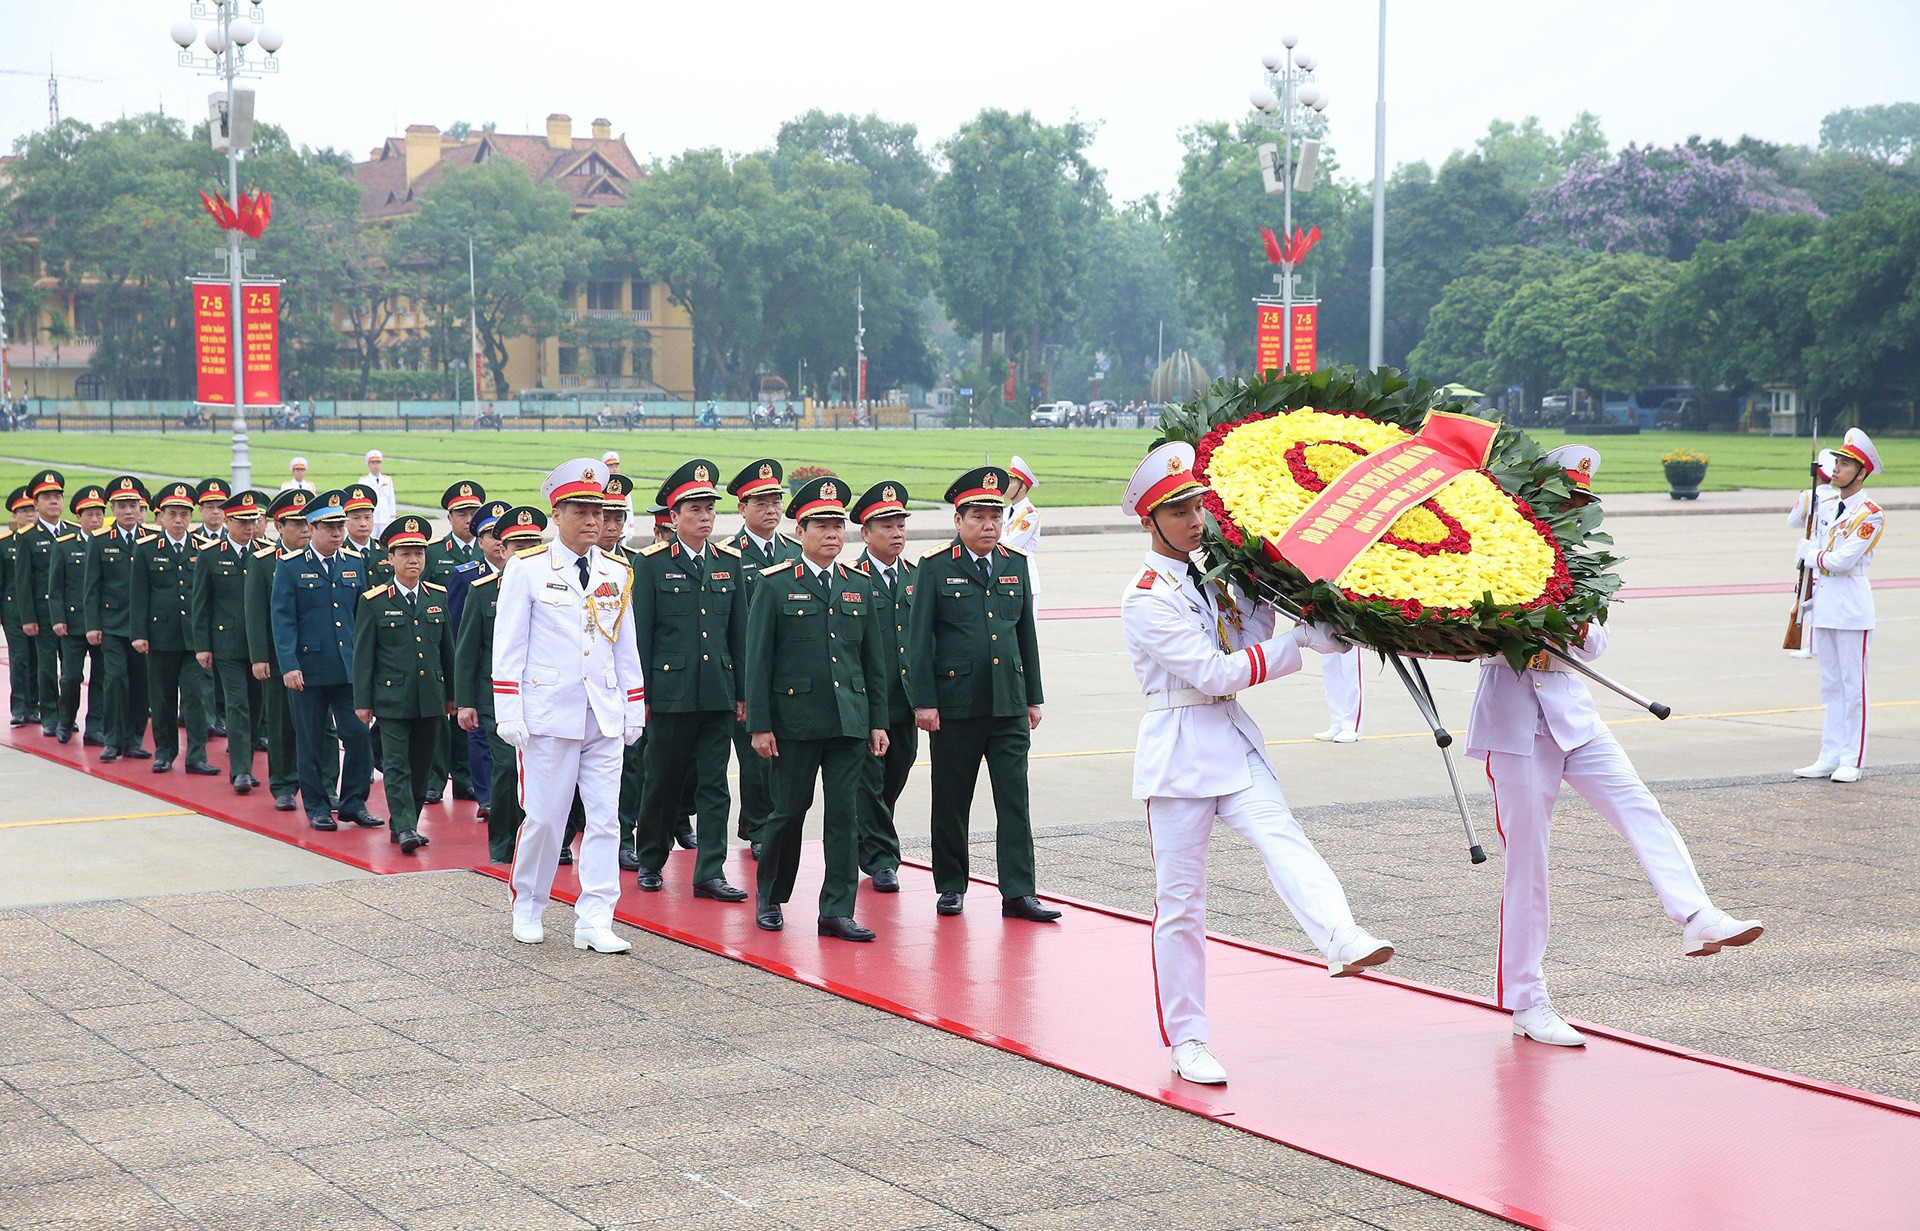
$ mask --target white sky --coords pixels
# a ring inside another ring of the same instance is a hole
[[[593,116],[608,116],[642,159],[707,144],[742,151],[769,143],[780,121],[811,108],[880,114],[916,124],[929,147],[985,105],[1028,110],[1051,122],[1077,115],[1101,125],[1093,153],[1118,200],[1171,188],[1179,164],[1178,130],[1199,120],[1238,117],[1261,77],[1257,58],[1291,27],[1315,53],[1346,175],[1370,177],[1377,5],[1371,0],[1163,4],[980,0],[938,5],[860,0],[573,4],[494,0],[359,3],[265,0],[266,19],[286,34],[282,75],[259,81],[259,114],[309,145],[334,145],[360,156],[410,123],[495,122],[503,132],[539,132],[549,111],[570,113],[581,136]],[[1813,142],[1821,115],[1843,106],[1920,100],[1920,4],[1912,0],[1656,0],[1571,3],[1564,0],[1389,0],[1389,163],[1441,158],[1483,132],[1488,120],[1537,114],[1556,131],[1583,108],[1598,113],[1610,142],[1671,143],[1692,134]],[[0,0],[0,70],[0,108],[0,147],[45,124],[48,56],[60,71],[63,114],[95,122],[164,105],[169,114],[203,116],[210,82],[174,65],[166,27],[189,14],[188,0]]]

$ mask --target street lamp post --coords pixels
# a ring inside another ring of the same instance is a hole
[[[278,31],[257,25],[262,17],[261,3],[248,3],[248,17],[237,14],[243,0],[194,0],[189,9],[192,18],[213,20],[202,41],[212,56],[204,59],[195,56],[191,47],[203,37],[194,21],[174,23],[168,34],[178,47],[177,64],[220,79],[222,91],[213,97],[212,133],[215,149],[226,149],[228,168],[227,202],[237,209],[239,165],[244,148],[250,144],[252,121],[251,89],[235,87],[238,77],[278,73],[277,52],[284,42]],[[244,240],[238,228],[229,228],[226,248],[230,317],[229,363],[233,380],[234,417],[232,431],[231,483],[235,490],[251,486],[250,446],[245,418],[243,306]],[[265,55],[262,61],[249,61],[245,48],[256,42]]]
[[[1292,196],[1295,186],[1294,138],[1297,131],[1304,137],[1314,118],[1325,112],[1329,99],[1313,81],[1318,58],[1304,49],[1296,50],[1298,36],[1290,32],[1282,36],[1283,52],[1266,54],[1261,60],[1266,71],[1266,87],[1253,91],[1249,97],[1258,114],[1254,122],[1262,128],[1281,135],[1278,170],[1283,200],[1283,236],[1292,236]],[[1292,369],[1293,353],[1291,342],[1293,324],[1294,262],[1283,262],[1277,278],[1282,294],[1282,359],[1285,371]],[[1301,173],[1311,177],[1311,166],[1302,164]]]
[[[1386,163],[1386,94],[1385,89],[1387,0],[1379,0],[1378,60],[1373,192],[1369,311],[1369,368],[1378,369],[1384,359],[1384,227]]]

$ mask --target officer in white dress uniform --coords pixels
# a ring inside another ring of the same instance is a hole
[[[1505,878],[1500,915],[1496,986],[1500,1006],[1513,1012],[1513,1034],[1560,1046],[1580,1046],[1586,1040],[1551,1007],[1542,972],[1550,919],[1547,849],[1553,812],[1563,782],[1571,786],[1630,843],[1670,919],[1683,926],[1683,953],[1707,957],[1723,947],[1747,945],[1763,932],[1759,920],[1737,921],[1711,904],[1683,840],[1596,711],[1584,679],[1553,657],[1541,652],[1518,674],[1503,658],[1483,661],[1467,729],[1467,755],[1484,760],[1495,803],[1495,822],[1505,853]],[[1599,467],[1599,453],[1587,446],[1569,444],[1547,455],[1565,468],[1580,504],[1593,500],[1590,484]],[[1573,652],[1589,662],[1603,653],[1608,639],[1605,626],[1593,626]]]
[[[1030,591],[1037,605],[1042,592],[1037,557],[1041,527],[1040,516],[1029,495],[1030,491],[1038,486],[1031,467],[1018,455],[1012,455],[1006,470],[1017,485],[1009,490],[1000,543],[1024,553],[1026,557]]]
[[[1189,554],[1199,546],[1206,517],[1198,499],[1206,490],[1193,473],[1193,446],[1173,441],[1151,451],[1135,471],[1121,506],[1153,536],[1146,563],[1122,596],[1122,632],[1149,709],[1138,730],[1133,795],[1145,801],[1157,884],[1152,956],[1161,1031],[1179,1077],[1204,1084],[1224,1084],[1227,1074],[1211,1053],[1205,1002],[1205,874],[1209,837],[1217,817],[1258,848],[1276,890],[1338,977],[1388,961],[1394,949],[1355,924],[1343,888],[1284,803],[1260,730],[1234,697],[1241,689],[1299,670],[1302,645],[1325,653],[1344,644],[1314,625],[1274,633],[1274,613],[1218,582],[1203,587]]]
[[[1816,454],[1815,463],[1816,481],[1810,493],[1804,490],[1798,493],[1795,504],[1786,516],[1786,523],[1802,541],[1813,541],[1813,528],[1809,526],[1807,511],[1810,494],[1814,508],[1813,526],[1818,526],[1820,508],[1836,498],[1832,482],[1833,463],[1837,455],[1833,449],[1822,449]],[[1811,658],[1815,656],[1814,639],[1809,630],[1803,638],[1801,648],[1787,652],[1790,657]],[[1811,613],[1810,604],[1810,585],[1808,606],[1801,612],[1802,625],[1806,625]],[[1812,582],[1817,586],[1817,576]]]
[[[373,533],[377,536],[383,533],[387,525],[398,516],[397,495],[393,479],[381,472],[384,463],[382,450],[370,448],[365,455],[365,462],[369,471],[358,481],[373,492],[375,496]]]
[[[631,946],[610,929],[618,890],[618,799],[624,747],[639,740],[645,724],[645,691],[628,608],[633,577],[630,567],[598,549],[606,469],[595,459],[578,458],[549,473],[541,490],[554,509],[555,541],[510,557],[501,579],[494,635],[492,672],[497,734],[517,750],[520,801],[525,811],[511,872],[514,939],[527,944],[544,940],[543,918],[576,788],[584,808],[586,827],[577,864],[581,891],[576,904],[575,948],[624,953]]]
[[[1876,617],[1868,571],[1884,527],[1884,512],[1861,491],[1867,477],[1881,469],[1877,449],[1864,431],[1849,429],[1833,463],[1834,498],[1820,506],[1813,539],[1801,542],[1796,559],[1814,571],[1811,623],[1821,674],[1821,698],[1825,713],[1819,759],[1793,772],[1800,778],[1830,777],[1835,782],[1857,782],[1864,768],[1868,720],[1866,675],[1869,648]]]

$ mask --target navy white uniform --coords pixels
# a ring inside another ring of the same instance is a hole
[[[1857,488],[1852,496],[1842,497],[1837,490],[1818,507],[1813,538],[1802,542],[1797,558],[1814,573],[1812,610],[1806,622],[1811,626],[1815,653],[1819,659],[1824,720],[1819,758],[1808,771],[1825,767],[1825,773],[1840,772],[1841,780],[1852,780],[1864,768],[1868,728],[1867,665],[1876,618],[1869,569],[1884,530],[1884,511]],[[1870,475],[1879,469],[1878,452],[1864,432],[1851,429],[1839,454],[1862,464]],[[1801,770],[1804,777],[1823,776]]]

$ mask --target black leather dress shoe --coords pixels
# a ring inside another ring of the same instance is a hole
[[[750,841],[750,835],[745,824],[744,819],[737,824],[736,833],[736,837],[742,841]]]
[[[384,826],[388,823],[384,819],[379,818],[364,810],[354,812],[339,813],[339,819],[343,822],[350,822],[357,826],[365,828],[376,828]]]
[[[250,789],[258,787],[262,784],[257,777],[250,773],[243,773],[240,777],[244,780],[244,784]]]
[[[760,859],[762,854],[763,844],[757,841],[749,843],[749,857],[757,863]]]
[[[56,727],[56,739],[63,745],[69,743],[74,733],[74,729],[71,725],[62,723]]]
[[[818,933],[822,936],[857,942],[867,942],[875,939],[875,931],[858,924],[852,917],[821,917],[818,921]]]
[[[958,892],[940,893],[937,900],[936,909],[938,914],[942,916],[958,916],[964,911],[964,896]]]
[[[236,794],[243,795],[249,794],[253,784],[249,776],[244,774],[232,776],[231,783],[232,787]]]
[[[42,724],[42,734],[47,737],[56,737],[58,730],[58,725],[48,725]]]
[[[1003,916],[1037,922],[1052,922],[1061,918],[1061,912],[1044,906],[1038,898],[1031,895],[1003,899],[1002,910]]]
[[[294,796],[289,794],[275,796],[273,803],[275,810],[283,812],[290,812],[295,810],[297,806]]]
[[[618,850],[618,863],[621,871],[638,871],[639,865],[637,854],[628,848],[623,847]]]
[[[155,754],[141,745],[137,744],[132,747],[122,749],[122,757],[134,759],[150,759]]]
[[[570,866],[575,862],[573,852],[570,845],[563,843],[559,851],[558,862],[562,866]]]
[[[171,769],[172,759],[156,755],[150,768],[150,772],[158,774],[167,772]]]
[[[428,839],[415,830],[409,830],[403,832],[400,836],[399,844],[403,854],[410,855],[422,847],[428,845]]]
[[[215,766],[205,761],[194,761],[188,763],[185,769],[186,774],[204,776],[217,776],[220,772]]]
[[[323,831],[334,831],[338,829],[338,825],[330,814],[318,814],[309,816],[308,820],[312,829]]]
[[[340,797],[336,794],[330,794],[328,798],[329,806],[329,810],[338,814],[340,807]]]
[[[27,724],[30,720],[22,716],[16,715],[11,717],[10,722],[10,726],[16,728]]]
[[[257,736],[254,741],[254,748],[256,752],[265,752],[270,750],[270,740],[265,736]]]
[[[756,902],[756,923],[762,930],[779,931],[784,928],[784,920],[782,906],[761,899]]]
[[[747,892],[731,885],[723,878],[716,877],[709,880],[694,883],[693,894],[696,898],[705,898],[728,903],[745,901],[749,896]]]
[[[877,869],[872,875],[871,880],[874,891],[880,893],[897,893],[899,889],[899,883],[896,869]]]
[[[207,731],[208,737],[214,737],[225,738],[228,733],[226,726],[220,722],[209,726]]]
[[[649,892],[659,892],[663,887],[663,879],[661,871],[639,868],[637,878],[637,885],[641,890]]]
[[[83,736],[83,746],[104,747],[106,744],[104,737],[96,734],[87,734]]]
[[[429,790],[423,795],[422,800],[423,804],[431,805],[441,803],[445,793],[441,790]]]
[[[460,788],[455,786],[452,793],[455,800],[464,801],[475,801],[477,797],[473,790],[469,788]]]
[[[489,819],[491,811],[490,805],[486,804],[480,804],[476,809],[476,816],[475,818],[477,822],[484,822]]]
[[[674,837],[676,843],[681,849],[692,850],[697,849],[697,839],[690,826],[676,831]]]
[[[122,754],[118,748],[113,746],[105,746],[97,759],[103,763],[110,763],[119,760]]]

